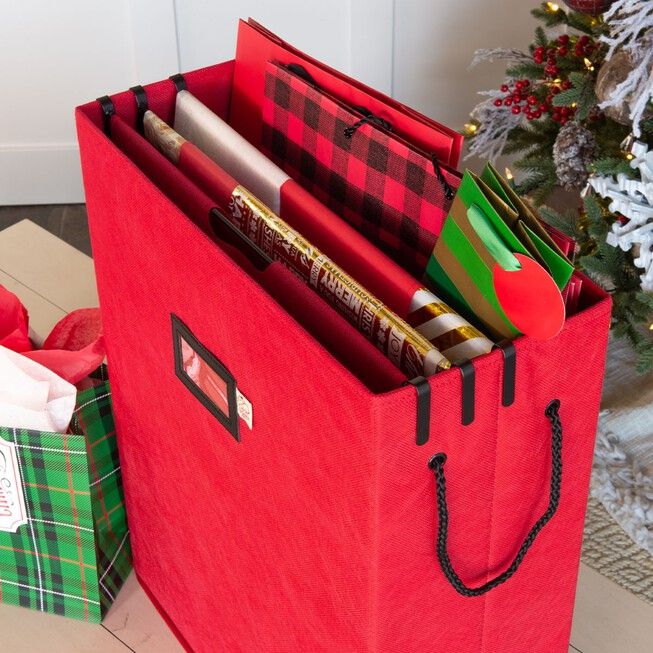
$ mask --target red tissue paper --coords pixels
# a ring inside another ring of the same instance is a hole
[[[105,356],[105,349],[101,329],[100,311],[96,308],[79,309],[68,314],[58,322],[44,342],[41,349],[36,349],[29,337],[29,314],[17,296],[0,285],[0,345],[19,353],[49,369],[70,383],[77,384],[102,364]]]

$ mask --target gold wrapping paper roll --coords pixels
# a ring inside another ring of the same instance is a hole
[[[272,258],[283,263],[309,285],[363,334],[399,368],[410,377],[429,376],[442,369],[449,369],[450,363],[441,352],[407,323],[396,315],[299,234],[242,186],[237,186],[232,193],[228,217],[238,229]]]

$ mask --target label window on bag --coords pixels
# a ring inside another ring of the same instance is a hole
[[[177,376],[197,399],[209,410],[237,441],[240,441],[239,426],[239,394],[234,377],[222,363],[203,345],[199,341],[179,318],[173,314],[172,318],[175,371]],[[250,427],[251,417],[247,422]]]
[[[229,418],[230,414],[229,405],[227,380],[223,379],[191,346],[183,337],[180,337],[182,360],[182,368],[184,372],[212,402],[215,406]]]

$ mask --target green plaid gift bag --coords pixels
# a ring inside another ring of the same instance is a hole
[[[93,622],[101,622],[131,570],[131,553],[108,381],[103,381],[100,385],[80,392],[69,434],[64,434],[0,427],[0,603],[8,603]]]

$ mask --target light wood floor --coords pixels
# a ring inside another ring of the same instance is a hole
[[[130,651],[141,653],[178,653],[182,651],[132,574],[102,626],[91,625],[6,605],[0,605],[0,653],[108,653]],[[19,295],[29,309],[32,327],[40,335],[48,334],[55,323],[68,312],[79,307],[97,305],[92,259],[31,222],[22,221],[0,232],[0,283]],[[570,650],[585,653],[653,653],[653,607],[586,566],[581,565]],[[73,222],[71,215],[57,223],[51,214],[48,218],[51,231],[70,229],[73,233],[77,227],[66,226],[66,220]],[[7,223],[12,221],[5,210],[0,209],[0,229],[4,215]],[[75,219],[84,220],[82,213]]]

